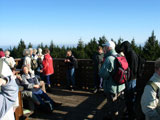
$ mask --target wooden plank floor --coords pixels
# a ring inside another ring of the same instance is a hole
[[[28,119],[30,120],[92,120],[103,120],[103,117],[106,115],[107,111],[106,112],[107,104],[107,100],[105,96],[101,93],[94,94],[88,91],[77,90],[73,91],[68,90],[59,88],[53,88],[53,89],[52,93],[47,93],[54,101],[63,103],[61,104],[63,105],[57,108],[57,109],[52,112],[54,113],[46,114],[44,113],[36,114],[33,116]]]

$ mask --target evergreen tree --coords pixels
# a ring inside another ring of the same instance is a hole
[[[84,59],[86,55],[84,54],[86,54],[84,50],[84,44],[82,40],[83,39],[79,39],[77,49],[77,57],[80,59]]]
[[[54,58],[57,56],[55,50],[56,46],[54,44],[52,40],[49,47],[50,53],[50,55]]]
[[[149,37],[145,44],[145,45],[143,49],[144,56],[146,60],[156,60],[159,56],[160,50],[158,42],[158,40],[156,40],[156,35],[155,37],[154,32],[153,30],[151,37]]]
[[[66,56],[67,49],[66,51],[65,46],[62,46],[62,47],[58,53],[58,58],[65,58]]]
[[[40,48],[43,50],[44,50],[44,46],[43,43],[39,44],[37,47],[37,49]]]
[[[23,52],[26,47],[25,42],[21,39],[19,44],[18,45],[17,52],[16,53],[16,57],[19,58],[23,57]]]
[[[33,48],[33,46],[30,42],[28,45],[28,48]]]
[[[14,58],[18,58],[17,54],[17,50],[18,51],[16,47],[14,45],[13,49],[10,50],[10,56],[12,56]]]
[[[116,48],[115,48],[118,53],[121,52],[119,50],[120,46],[124,40],[120,37],[118,40],[118,42],[116,44]]]
[[[85,53],[86,53],[88,57],[86,58],[91,58],[92,60],[93,56],[93,55],[96,51],[97,53],[98,44],[96,40],[96,38],[95,38],[91,39],[91,40],[85,47]]]
[[[131,42],[131,46],[134,51],[135,51],[137,55],[140,55],[141,51],[141,47],[138,47],[135,42],[135,41],[134,37]]]
[[[101,38],[100,36],[98,42],[99,46],[103,46],[101,45],[104,44],[107,40],[105,36],[102,36]]]

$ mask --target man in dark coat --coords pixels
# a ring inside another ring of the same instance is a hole
[[[132,49],[131,44],[127,41],[126,41],[122,43],[120,47],[120,52],[123,52],[128,62],[130,68],[131,74],[130,72],[130,77],[127,83],[126,84],[126,89],[125,94],[127,109],[129,117],[130,120],[132,120],[134,117],[134,106],[136,94],[136,81],[137,77],[138,63],[138,57],[134,50]]]
[[[94,76],[95,88],[94,93],[96,93],[102,88],[102,84],[103,80],[99,75],[100,74],[98,74],[101,67],[103,63],[104,56],[103,49],[100,45],[97,49],[97,53],[95,53],[93,57],[94,69]]]

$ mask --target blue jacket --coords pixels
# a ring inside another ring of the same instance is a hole
[[[118,85],[114,82],[112,78],[112,74],[115,72],[116,68],[116,64],[115,57],[111,56],[113,55],[117,55],[116,51],[114,50],[112,50],[108,52],[104,55],[105,59],[105,60],[100,70],[99,75],[103,78],[104,82],[103,84],[104,92],[107,93],[111,93],[116,94],[124,90],[125,88],[125,84],[119,85]]]

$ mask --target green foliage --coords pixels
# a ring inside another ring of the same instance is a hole
[[[98,44],[96,40],[96,38],[95,38],[91,39],[91,40],[85,47],[85,51],[87,55],[87,58],[92,58],[93,55],[96,51],[97,53]],[[102,41],[101,40],[101,42],[102,42]]]
[[[45,45],[42,43],[41,43],[36,47],[38,48],[42,48],[43,52],[45,48],[49,48],[51,56],[54,58],[65,58],[67,50],[71,50],[74,56],[79,59],[92,59],[94,53],[97,52],[97,48],[98,46],[102,46],[107,40],[105,36],[101,36],[103,37],[99,37],[98,41],[95,37],[90,40],[91,41],[86,44],[83,43],[85,42],[81,39],[79,39],[77,46],[78,47],[67,47],[67,48],[64,46],[60,47],[55,45],[53,41],[53,39],[50,43],[50,45]],[[138,46],[136,45],[134,37],[131,41],[131,45],[134,51],[139,55],[143,57],[147,60],[156,60],[160,55],[160,46],[157,39],[156,40],[156,36],[154,34],[154,30],[151,35],[146,42],[145,41],[144,47],[140,45]],[[19,58],[23,57],[23,51],[26,47],[25,42],[21,39],[17,47],[15,46],[12,48],[10,48],[11,54],[14,58]],[[118,50],[117,48],[119,47],[124,40],[121,38],[119,38],[116,43],[113,39],[112,39],[116,44],[116,50]],[[29,45],[28,44],[27,48],[32,48],[33,46],[30,42]]]
[[[27,48],[33,48],[33,46],[30,42]]]
[[[156,41],[156,35],[155,37],[154,32],[153,30],[151,37],[149,37],[145,44],[144,48],[143,49],[144,57],[148,60],[156,60],[159,56],[160,53],[160,49],[159,44],[157,39]]]
[[[103,46],[101,45],[104,44],[107,40],[105,36],[101,36],[103,37],[99,37],[98,44],[99,46]]]
[[[74,56],[80,59],[86,58],[85,48],[84,50],[85,46],[81,38],[78,43],[77,50],[77,54]]]

